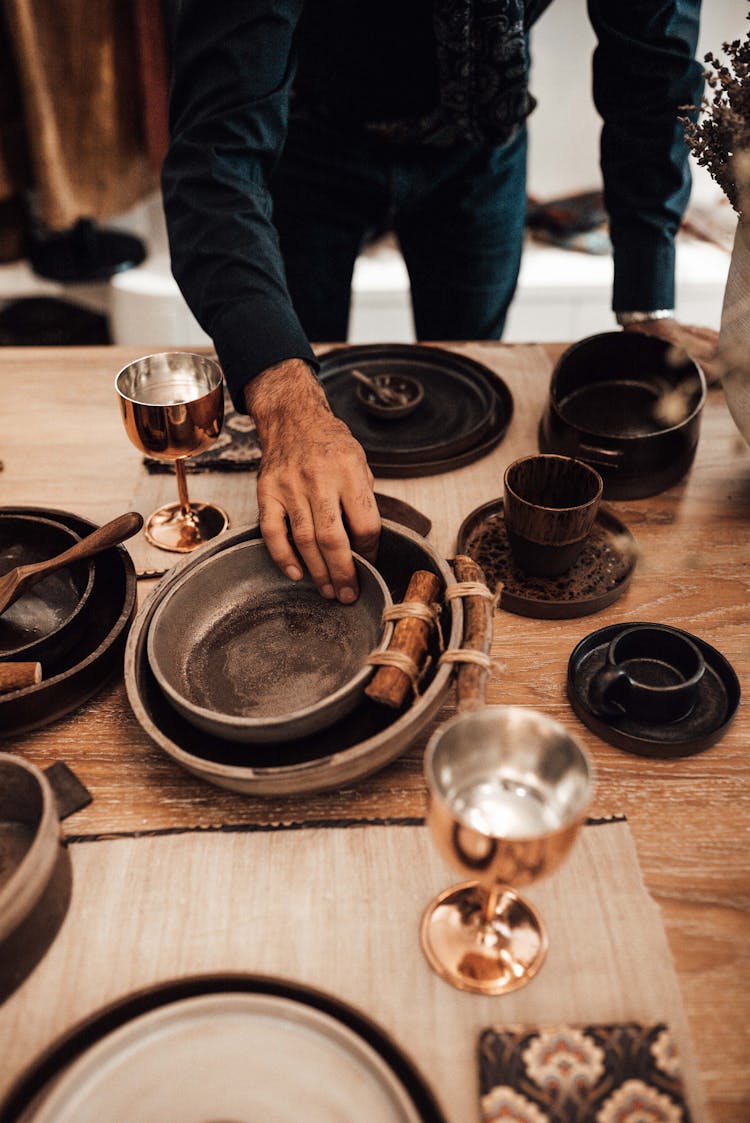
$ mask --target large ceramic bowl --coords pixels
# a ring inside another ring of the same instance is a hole
[[[189,722],[208,733],[239,742],[277,742],[307,735],[334,723],[356,706],[374,669],[367,661],[368,654],[387,646],[393,626],[382,622],[383,609],[391,603],[390,593],[380,573],[363,558],[355,555],[361,594],[353,606],[323,599],[308,576],[295,584],[279,572],[262,541],[242,542],[209,558],[190,571],[163,600],[150,623],[146,652],[153,674],[168,700]]]

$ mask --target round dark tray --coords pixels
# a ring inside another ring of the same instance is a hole
[[[56,665],[54,675],[35,685],[0,695],[0,737],[5,737],[43,726],[74,710],[96,693],[113,673],[121,668],[128,630],[135,614],[137,580],[132,560],[123,545],[102,552],[94,560],[94,584],[85,607],[82,631],[71,648]],[[97,524],[69,512],[43,508],[11,507],[2,509],[3,513],[30,514],[49,518],[68,526],[83,537],[98,528]]]
[[[171,980],[130,994],[96,1012],[54,1041],[20,1078],[0,1105],[0,1118],[6,1123],[20,1123],[39,1102],[47,1088],[69,1065],[106,1036],[138,1017],[160,1007],[200,995],[239,992],[279,996],[317,1009],[338,1020],[368,1043],[383,1059],[404,1087],[423,1123],[447,1123],[432,1092],[413,1062],[383,1030],[359,1010],[328,994],[300,984],[267,976],[222,973]]]
[[[664,724],[650,724],[627,717],[608,719],[597,716],[588,706],[589,688],[594,675],[604,663],[608,646],[616,634],[626,628],[642,625],[642,622],[627,622],[606,626],[588,635],[577,644],[569,658],[567,679],[568,695],[574,710],[583,723],[604,740],[624,750],[642,756],[668,758],[697,754],[715,744],[724,734],[733,720],[740,702],[741,693],[739,681],[733,667],[723,655],[703,640],[688,632],[677,629],[697,646],[704,657],[706,668],[693,711],[684,719]]]
[[[130,634],[125,655],[125,682],[131,707],[138,722],[156,744],[193,774],[218,786],[253,795],[282,795],[337,788],[377,771],[403,752],[437,713],[444,702],[451,683],[450,665],[438,666],[439,650],[434,639],[431,662],[422,682],[420,695],[405,711],[391,710],[366,698],[349,715],[327,729],[294,741],[268,745],[241,745],[197,730],[168,704],[151,671],[145,649],[151,618],[163,598],[191,567],[210,554],[260,536],[258,525],[228,532],[171,568],[141,608]],[[455,579],[449,567],[425,539],[404,527],[384,520],[376,565],[387,582],[395,604],[402,599],[412,573],[419,568],[433,571],[447,584]],[[445,607],[441,621],[446,646],[460,647],[463,629],[463,608],[458,600]]]
[[[503,499],[498,498],[481,505],[468,515],[459,528],[457,552],[469,554],[483,570],[490,588],[495,588],[499,582],[504,582],[499,607],[519,615],[547,619],[566,619],[591,614],[603,609],[621,597],[631,580],[637,556],[636,544],[626,525],[605,506],[600,507],[592,533],[581,554],[569,571],[557,577],[532,577],[517,567],[512,557],[505,529]]]
[[[371,468],[377,476],[407,477],[435,474],[470,463],[484,455],[500,441],[506,432],[513,413],[513,401],[507,386],[493,371],[465,356],[438,348],[404,344],[374,344],[336,349],[322,357],[320,376],[334,413],[346,422],[365,450]],[[407,375],[418,379],[424,387],[425,398],[410,416],[401,420],[380,420],[369,415],[357,396],[358,383],[351,375],[351,369],[358,369],[370,376],[388,373]]]

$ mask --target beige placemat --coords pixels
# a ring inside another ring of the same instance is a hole
[[[238,970],[275,975],[315,986],[359,1007],[389,1032],[412,1057],[436,1093],[450,1123],[467,1123],[479,1117],[476,1048],[479,1031],[487,1025],[664,1019],[672,1027],[685,1063],[689,1102],[696,1121],[705,1118],[677,982],[658,909],[644,888],[629,828],[623,821],[585,827],[567,863],[552,878],[528,889],[549,927],[550,948],[546,964],[527,988],[501,998],[485,998],[456,991],[432,973],[422,955],[417,937],[421,912],[435,893],[458,880],[436,855],[424,826],[400,825],[191,833],[75,842],[71,846],[74,871],[73,903],[57,940],[35,972],[0,1009],[0,1094],[52,1038],[104,1003],[152,982],[201,972]]]

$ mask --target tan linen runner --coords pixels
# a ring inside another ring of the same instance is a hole
[[[0,1095],[51,1040],[105,1003],[153,982],[212,971],[243,971],[276,976],[317,987],[359,1008],[388,1032],[412,1058],[437,1096],[450,1123],[474,1122],[479,1117],[476,1047],[480,1030],[489,1025],[663,1020],[671,1025],[683,1060],[689,1102],[695,1121],[706,1120],[679,991],[659,911],[644,888],[628,824],[622,821],[585,826],[565,866],[527,891],[548,925],[550,948],[547,961],[529,986],[508,996],[487,998],[456,991],[432,973],[420,951],[418,932],[421,913],[434,894],[458,880],[435,854],[426,827],[396,824],[322,828],[194,832],[71,843],[74,878],[72,905],[59,935],[38,969],[0,1009]]]

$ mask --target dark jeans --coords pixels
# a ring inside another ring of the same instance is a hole
[[[451,150],[395,146],[366,133],[343,131],[328,122],[291,120],[287,143],[273,180],[274,221],[279,234],[290,294],[308,339],[319,341],[346,340],[349,315],[351,282],[355,261],[366,240],[375,232],[387,229],[395,231],[408,269],[417,338],[426,340],[499,339],[517,282],[524,230],[527,133],[523,129],[508,144],[496,149],[474,146]]]

